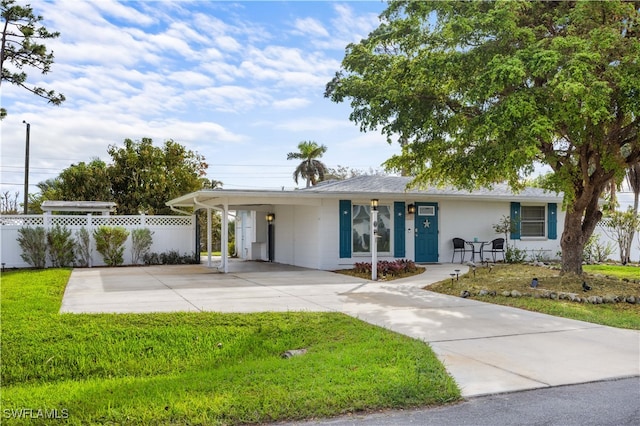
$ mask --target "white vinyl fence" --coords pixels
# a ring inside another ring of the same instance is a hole
[[[145,215],[125,216],[60,215],[42,214],[44,215],[0,215],[0,234],[1,244],[0,259],[4,268],[21,268],[31,266],[21,258],[22,251],[18,244],[19,230],[25,227],[44,227],[47,231],[56,225],[64,227],[72,232],[72,238],[76,239],[76,232],[84,227],[91,235],[92,266],[105,266],[102,255],[95,250],[95,243],[92,232],[100,226],[123,227],[130,232],[135,229],[147,228],[153,233],[152,237],[153,241],[150,252],[159,254],[174,251],[184,255],[193,255],[196,251],[196,226],[195,216],[149,216]],[[131,234],[125,244],[124,265],[130,265],[132,261],[132,250]],[[51,266],[48,257],[46,266]]]

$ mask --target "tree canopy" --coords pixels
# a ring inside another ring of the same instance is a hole
[[[640,1],[578,1],[556,2],[505,1],[487,2],[392,1],[381,16],[382,24],[360,43],[348,45],[341,69],[327,86],[325,95],[337,102],[350,101],[352,109],[350,117],[364,131],[382,131],[391,143],[396,138],[402,146],[401,153],[388,160],[385,165],[394,170],[409,171],[416,185],[447,183],[470,189],[506,181],[516,190],[522,186],[522,178],[531,174],[538,162],[549,166],[554,173],[548,181],[551,189],[564,193],[567,214],[561,242],[564,272],[581,273],[582,249],[601,217],[598,200],[608,182],[623,175],[626,169],[640,159]]]
[[[295,159],[299,159],[303,160],[296,168],[293,175],[296,185],[300,177],[305,178],[307,187],[314,185],[323,180],[327,171],[326,165],[319,160],[328,148],[324,145],[319,145],[313,141],[303,141],[298,144],[298,152],[291,152],[287,154],[287,160]]]
[[[0,47],[0,84],[4,81],[17,85],[36,95],[46,99],[55,105],[61,104],[65,99],[64,95],[40,87],[28,85],[25,68],[34,68],[45,74],[49,72],[54,60],[53,52],[49,52],[41,40],[57,38],[60,34],[56,32],[49,32],[45,27],[40,25],[43,17],[34,15],[31,5],[21,6],[15,4],[15,0],[0,0],[0,13],[2,17],[2,37]],[[0,116],[4,117],[7,111],[2,107]]]
[[[167,140],[162,147],[154,146],[152,139],[144,138],[140,141],[124,140],[124,146],[110,145],[108,150],[113,162],[108,165],[97,158],[87,164],[83,162],[74,164],[62,171],[58,177],[37,184],[42,193],[32,203],[34,209],[44,200],[80,201],[84,200],[116,202],[118,214],[138,214],[142,212],[150,214],[168,214],[172,211],[164,204],[171,199],[201,189],[206,185],[210,187],[212,183],[204,177],[208,167],[204,157],[171,140]],[[213,181],[218,185],[223,185],[218,181]]]

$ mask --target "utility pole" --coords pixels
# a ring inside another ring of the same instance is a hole
[[[30,133],[30,124],[23,120],[23,123],[26,124],[26,142],[25,165],[25,170],[24,193],[24,215],[28,214],[28,187],[29,165],[29,155]]]

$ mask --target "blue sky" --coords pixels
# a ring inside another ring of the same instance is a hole
[[[22,192],[24,179],[25,121],[31,124],[29,192],[37,193],[36,183],[54,177],[71,164],[98,158],[108,161],[108,145],[122,145],[123,140],[151,137],[157,145],[170,138],[207,157],[209,178],[223,181],[225,189],[290,189],[296,187],[291,175],[297,163],[285,159],[301,140],[313,140],[329,148],[322,160],[330,167],[345,166],[358,169],[381,169],[381,163],[398,151],[397,145],[390,146],[380,133],[361,133],[356,125],[348,120],[349,104],[334,104],[323,96],[325,85],[339,68],[347,44],[361,40],[379,24],[378,16],[387,5],[380,1],[282,1],[111,1],[58,0],[29,2],[49,30],[61,32],[60,38],[46,42],[56,59],[49,75],[28,70],[29,82],[64,94],[67,100],[58,108],[20,88],[2,84],[2,104],[10,115],[2,121],[1,170],[2,191]]]

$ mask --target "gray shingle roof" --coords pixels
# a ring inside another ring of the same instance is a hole
[[[407,186],[411,181],[412,177],[388,176],[359,176],[339,181],[331,181],[323,182],[313,187],[299,190],[323,193],[357,193],[380,194],[400,194],[429,195],[463,197],[511,198],[550,198],[554,199],[561,198],[561,194],[552,193],[540,188],[528,187],[515,194],[506,184],[497,184],[490,188],[483,188],[472,191],[458,189],[451,187],[432,187],[421,189],[412,188],[407,190]]]

